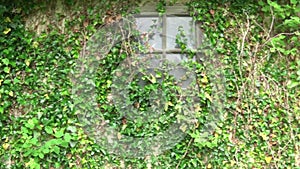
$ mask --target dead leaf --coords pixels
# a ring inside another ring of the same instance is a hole
[[[89,21],[87,19],[85,22],[84,20],[83,26],[86,27],[89,25]]]

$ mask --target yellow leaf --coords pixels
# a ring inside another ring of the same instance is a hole
[[[28,67],[30,64],[30,60],[25,60],[25,63]]]
[[[262,140],[266,140],[264,141],[268,140],[268,136],[266,134],[262,133],[260,133],[260,136],[264,139]]]
[[[107,80],[107,85],[108,87],[111,86],[112,82],[111,80]]]
[[[186,131],[187,127],[188,126],[184,124],[180,126],[180,130],[184,132]]]
[[[266,158],[265,156],[265,160],[269,165],[270,161],[271,163],[272,157],[268,156]]]
[[[201,80],[200,79],[201,83],[206,84],[208,83],[208,79],[206,75],[205,74]]]
[[[10,91],[9,94],[9,96],[13,97],[14,94],[13,91]]]
[[[47,93],[44,95],[46,99],[49,99],[49,95]]]
[[[3,32],[5,35],[9,33],[11,30],[11,28],[6,28]]]
[[[233,160],[230,160],[230,165],[233,166],[237,163]]]
[[[118,132],[117,134],[117,138],[120,140],[122,138],[122,134]]]
[[[209,164],[207,166],[208,169],[212,168],[212,166],[213,165]]]
[[[262,110],[260,109],[258,109],[258,114],[262,114]]]
[[[2,146],[4,150],[7,150],[8,149],[10,145],[8,143],[4,143]]]
[[[121,131],[122,129],[122,131],[126,129],[127,125],[125,125],[127,124],[123,125]]]
[[[11,22],[10,18],[8,17],[6,17],[4,21],[5,22]]]
[[[38,47],[39,43],[37,42],[33,42],[33,47],[36,48]]]
[[[150,83],[156,83],[156,78],[151,74],[150,73],[151,79],[148,79],[152,82]]]
[[[205,97],[211,101],[212,103],[212,100],[211,96],[207,93],[205,91]]]
[[[0,83],[0,87],[1,85],[3,80],[1,78]]]
[[[198,105],[196,105],[195,108],[195,112],[200,112],[201,111],[201,107]]]
[[[174,106],[172,102],[168,101],[170,102],[165,103],[165,105],[164,110],[167,111],[169,106]]]

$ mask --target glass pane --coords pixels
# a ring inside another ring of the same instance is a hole
[[[175,17],[169,16],[171,17],[167,17],[167,49],[175,49],[180,47],[176,44],[176,35],[181,33],[179,31],[181,28],[185,35],[184,39],[188,40],[187,41],[187,47],[191,49],[194,48],[195,44],[195,37],[194,32],[193,21],[191,17]]]
[[[160,22],[158,17],[143,17],[141,18],[136,18],[137,29],[141,32],[143,40],[144,43],[148,43],[154,50],[162,50],[162,35],[161,37],[162,31],[162,23]]]
[[[182,63],[182,62],[187,60],[186,56],[185,56],[182,54],[167,54],[166,57],[167,61],[171,64],[173,64],[177,65],[181,63]]]
[[[193,78],[194,80],[194,77],[191,77],[187,74],[192,73],[182,66],[183,62],[187,61],[188,59],[185,55],[181,54],[167,54],[166,57],[167,60],[170,65],[174,65],[169,67],[171,67],[171,69],[169,71],[169,75],[174,76],[174,77],[179,84],[182,88],[187,88],[191,85],[192,81]]]

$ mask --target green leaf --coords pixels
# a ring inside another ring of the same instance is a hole
[[[291,4],[296,5],[298,1],[299,0],[290,0]]]
[[[65,90],[61,92],[61,95],[64,96],[69,95],[69,94],[68,90]]]
[[[48,126],[46,126],[45,129],[46,133],[51,134],[53,134],[53,130],[52,127]]]
[[[39,156],[42,160],[44,158],[44,154],[41,152],[40,151]]]
[[[10,73],[10,68],[8,67],[6,67],[3,69],[5,73]]]
[[[291,89],[297,87],[299,84],[299,82],[293,81],[289,81],[289,83],[287,85],[288,88]]]
[[[29,143],[33,145],[36,145],[38,143],[38,139],[37,138],[34,138],[30,139]]]
[[[7,79],[8,80],[4,80],[3,84],[10,84],[11,82],[11,80]]]
[[[67,132],[64,136],[64,138],[66,142],[70,142],[70,141],[72,138],[72,136],[68,133]]]
[[[2,62],[5,63],[3,64],[7,66],[9,63],[9,59],[5,58],[6,59],[2,59]]]
[[[57,138],[62,138],[60,137],[64,136],[64,130],[66,129],[63,128],[58,131],[56,131],[54,136]]]
[[[60,150],[61,149],[57,146],[54,146],[53,148],[53,152],[56,152],[54,153],[59,154]]]
[[[295,27],[299,28],[300,24],[300,18],[298,17],[291,17],[291,18],[284,21],[284,25],[286,25],[290,27]]]
[[[49,148],[43,147],[42,150],[43,153],[46,154],[50,152]]]
[[[17,77],[15,78],[14,79],[14,83],[17,84],[15,83],[20,83],[20,81]]]
[[[274,8],[275,10],[279,11],[283,11],[282,7],[276,2],[272,2],[271,0],[268,0],[268,4]]]
[[[27,123],[26,122],[25,126],[30,129],[34,129],[35,125],[33,119],[29,119]]]
[[[28,134],[29,132],[27,128],[25,127],[21,127],[22,134]]]

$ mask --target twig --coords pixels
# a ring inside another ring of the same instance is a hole
[[[176,169],[178,169],[182,161],[186,156],[188,153],[189,148],[194,139],[195,138],[191,138],[187,146],[186,150],[184,154],[181,158],[177,165],[176,164]]]
[[[243,36],[241,47],[241,51],[239,57],[239,72],[241,80],[242,80],[242,73],[241,69],[242,65],[241,64],[241,59],[243,58],[241,58],[244,54],[244,50],[245,42],[247,35],[250,29],[250,24],[249,17],[247,13],[245,13],[247,17],[247,28],[245,32],[243,32]],[[243,31],[243,27],[242,30]]]
[[[272,7],[270,7],[270,9],[272,17],[271,25],[270,26],[266,40],[267,39],[269,39],[271,32],[273,28],[275,17],[273,13]]]

